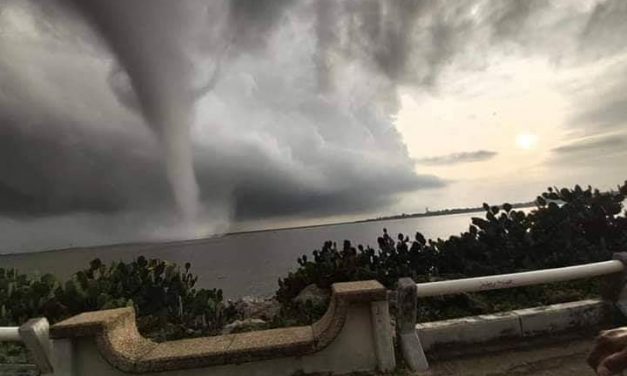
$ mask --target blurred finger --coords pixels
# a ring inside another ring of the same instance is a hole
[[[619,373],[627,367],[627,350],[623,350],[609,356],[602,360],[597,369],[597,374],[603,376],[607,376],[614,375]]]
[[[595,340],[595,346],[588,357],[587,362],[592,368],[596,370],[604,359],[623,350],[627,345],[627,327],[613,329],[600,332],[600,335]]]
[[[615,353],[622,351],[624,347],[620,342],[612,340],[611,337],[606,336],[602,335],[603,336],[598,336],[594,347],[587,359],[588,364],[594,369],[598,369],[599,363],[607,357]]]

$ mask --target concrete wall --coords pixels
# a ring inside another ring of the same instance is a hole
[[[131,373],[149,373],[156,376],[191,376],[210,375],[221,376],[240,375],[263,376],[287,376],[305,373],[344,374],[353,372],[378,370],[389,371],[395,368],[393,338],[385,289],[375,281],[334,284],[331,306],[324,317],[312,326],[279,329],[166,342],[158,344],[141,337],[137,331],[132,309],[122,309],[81,314],[52,327],[53,349],[56,359],[55,376],[119,376]]]
[[[367,304],[351,308],[346,322],[343,329],[333,342],[324,350],[308,355],[292,357],[282,357],[274,359],[191,369],[174,370],[164,372],[150,373],[155,376],[240,376],[244,375],[257,376],[287,376],[302,373],[324,373],[343,374],[360,371],[370,371],[377,368],[373,337],[371,329],[370,310]],[[114,368],[103,358],[93,338],[81,338],[74,342],[74,375],[105,376],[121,376],[129,374]]]
[[[209,375],[216,376],[247,375],[263,376],[284,375],[290,375],[296,373],[300,368],[300,363],[298,358],[281,358],[270,360],[218,366],[207,368],[186,369],[153,373],[150,375],[159,376],[205,376]],[[74,342],[74,354],[73,375],[86,376],[119,376],[128,375],[128,373],[123,372],[114,367],[103,358],[94,340],[90,338],[82,338]]]

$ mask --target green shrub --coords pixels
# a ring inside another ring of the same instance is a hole
[[[332,283],[359,280],[377,279],[387,286],[393,286],[400,277],[409,276],[418,279],[423,275],[429,273],[436,256],[431,248],[426,247],[426,241],[421,234],[417,233],[413,242],[409,245],[409,239],[399,233],[398,244],[389,236],[385,228],[383,236],[378,238],[379,250],[377,251],[369,247],[364,247],[360,245],[355,249],[349,240],[344,242],[342,249],[338,249],[336,244],[329,241],[325,242],[321,250],[313,250],[313,261],[305,255],[298,259],[299,267],[297,271],[289,274],[287,278],[279,280],[279,288],[276,294],[277,299],[286,305],[305,287],[311,284],[315,284],[321,288],[329,288]]]
[[[347,240],[341,250],[334,243],[326,242],[321,250],[314,250],[312,261],[305,255],[298,259],[299,268],[280,281],[276,296],[288,312],[299,309],[291,302],[301,289],[311,284],[327,289],[333,282],[376,279],[388,288],[393,288],[399,277],[412,277],[416,282],[508,273],[565,266],[607,260],[613,252],[627,251],[627,218],[621,214],[627,189],[626,182],[615,191],[605,192],[576,186],[572,189],[549,188],[537,198],[537,207],[529,213],[512,209],[512,205],[492,206],[484,204],[485,218],[473,218],[468,231],[448,238],[428,241],[418,232],[412,240],[400,233],[395,241],[384,228],[382,237],[378,237],[378,250],[360,245],[356,248]],[[444,310],[448,312],[440,319],[461,314],[485,313],[504,308],[511,302],[519,302],[518,307],[534,302],[548,304],[556,302],[568,295],[574,299],[590,295],[591,282],[580,282],[572,292],[559,298],[560,287],[565,292],[565,285],[534,287],[513,291],[491,292],[483,298],[472,295],[428,299],[423,303],[423,317],[435,318]]]
[[[14,269],[6,269],[0,268],[0,326],[18,325],[33,317],[44,315],[52,320],[57,320],[63,315],[57,304],[56,295],[60,288],[58,280],[50,274],[30,276],[20,273]]]
[[[310,301],[307,301],[303,303],[298,303],[292,302],[288,304],[282,304],[279,313],[268,324],[268,329],[273,328],[294,326],[309,325],[321,318],[327,310],[328,302],[316,304]]]
[[[98,259],[93,260],[87,269],[77,272],[63,284],[51,275],[29,277],[12,269],[8,270],[0,269],[0,325],[18,325],[33,317],[43,316],[54,322],[81,312],[133,306],[137,314],[140,331],[146,335],[158,340],[212,334],[216,334],[233,314],[232,309],[225,306],[221,290],[194,289],[197,277],[190,273],[190,264],[186,264],[183,271],[175,264],[157,259],[149,259],[140,257],[130,263],[116,262],[106,265]]]

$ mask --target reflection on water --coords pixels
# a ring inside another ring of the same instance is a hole
[[[346,239],[358,244],[376,246],[376,239],[385,226],[392,236],[401,232],[411,237],[418,230],[428,238],[446,237],[466,230],[472,216],[482,216],[482,212],[453,215],[346,224],[239,234],[203,240],[155,244],[125,245],[73,249],[38,253],[0,256],[0,266],[5,267],[16,267],[25,272],[50,272],[62,278],[66,278],[76,271],[87,266],[91,259],[98,257],[107,262],[114,260],[130,260],[140,255],[165,259],[181,264],[192,262],[192,272],[199,275],[199,287],[222,288],[226,297],[236,297],[248,295],[270,295],[277,289],[277,279],[297,267],[296,258],[321,247],[324,241],[329,240],[340,243]]]

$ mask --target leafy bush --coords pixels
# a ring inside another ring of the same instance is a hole
[[[190,264],[186,264],[183,272],[176,264],[156,259],[140,257],[130,263],[116,262],[106,266],[98,259],[93,260],[88,268],[74,274],[71,279],[62,284],[51,275],[29,277],[12,269],[8,270],[0,269],[0,325],[18,325],[33,317],[44,316],[54,322],[81,312],[131,306],[136,310],[140,331],[156,340],[211,334],[218,332],[233,313],[231,309],[225,306],[221,290],[194,289],[197,277],[190,273]]]
[[[299,269],[295,272],[289,274],[287,278],[279,280],[279,288],[276,294],[278,300],[285,304],[289,303],[303,288],[311,284],[315,284],[321,288],[329,288],[333,283],[360,280],[377,279],[387,286],[393,286],[399,277],[408,276],[418,279],[423,275],[429,273],[436,256],[432,249],[426,247],[426,241],[421,234],[417,233],[414,241],[409,245],[409,239],[399,233],[398,244],[389,236],[385,228],[383,236],[378,238],[379,248],[378,252],[371,248],[360,245],[356,248],[348,241],[344,242],[342,249],[338,249],[336,244],[329,241],[325,242],[321,250],[313,250],[313,261],[305,255],[298,259]]]
[[[613,252],[627,250],[627,219],[621,213],[627,189],[627,182],[616,191],[602,192],[589,187],[585,190],[578,186],[571,189],[549,188],[537,198],[536,208],[529,213],[513,209],[509,203],[499,206],[483,205],[485,218],[473,218],[468,231],[448,239],[426,240],[422,234],[416,233],[413,241],[403,234],[399,234],[396,241],[384,230],[383,236],[378,238],[378,250],[361,246],[354,247],[346,240],[342,249],[338,249],[334,243],[326,242],[322,249],[313,251],[313,261],[304,256],[298,259],[299,269],[280,280],[276,298],[285,306],[294,309],[293,299],[306,285],[315,284],[322,288],[328,288],[334,282],[350,281],[362,279],[376,279],[389,288],[393,288],[399,277],[411,277],[417,281],[459,278],[558,267],[607,260]],[[438,312],[438,302],[445,302],[465,312],[489,312],[499,307],[494,297],[506,298],[515,292],[490,292],[487,299],[471,295],[430,299],[422,316],[434,317],[430,312]],[[532,300],[536,297],[545,297],[536,301],[546,303],[558,302],[560,284],[550,287],[520,289],[527,297],[518,301]],[[570,296],[574,298],[589,296],[590,281],[579,285]]]
[[[50,275],[38,276],[30,277],[19,273],[14,269],[7,270],[0,268],[0,326],[13,325],[24,322],[30,318],[42,313],[47,307],[49,302],[54,298],[54,293],[58,286],[57,279]]]

